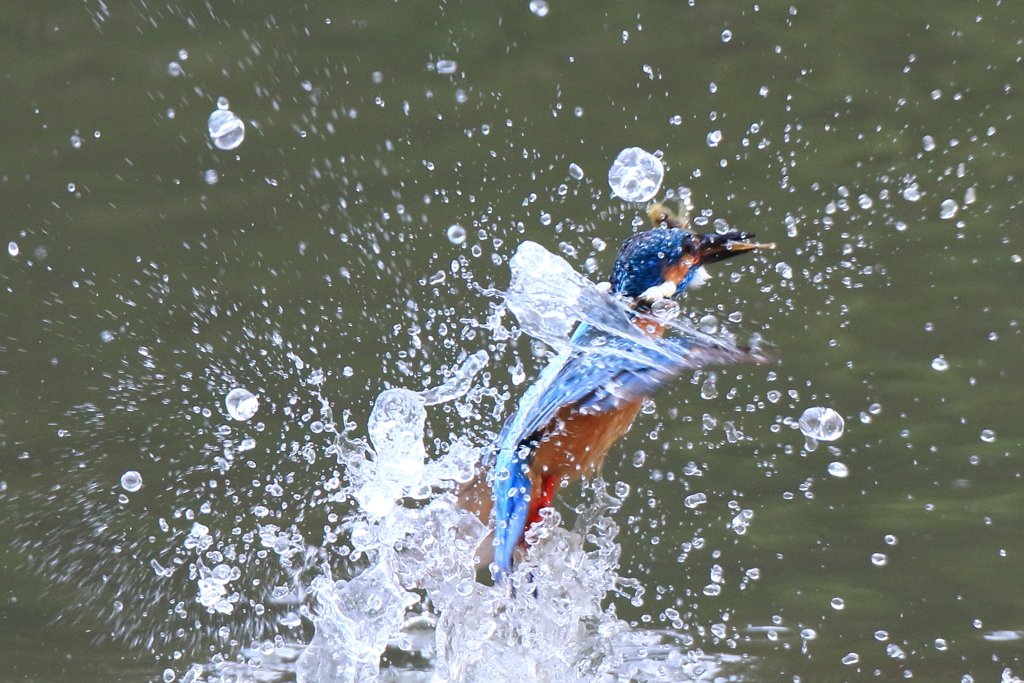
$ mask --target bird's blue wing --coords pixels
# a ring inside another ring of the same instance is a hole
[[[569,347],[558,354],[541,373],[537,381],[524,395],[516,411],[506,422],[497,440],[492,470],[495,518],[495,559],[499,577],[511,570],[514,549],[524,534],[529,505],[531,484],[528,474],[533,452],[559,410],[570,405],[582,413],[606,412],[651,395],[669,379],[684,371],[716,363],[759,360],[730,341],[701,335],[667,339],[640,339],[609,334],[583,322],[575,331]]]

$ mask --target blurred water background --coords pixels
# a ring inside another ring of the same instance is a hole
[[[353,500],[326,502],[344,488],[375,402],[384,389],[437,387],[481,350],[488,360],[468,397],[426,409],[426,455],[487,443],[545,359],[491,291],[509,286],[509,259],[523,240],[536,241],[596,281],[607,276],[616,250],[646,208],[611,195],[606,174],[620,149],[635,146],[660,154],[666,170],[663,193],[684,187],[705,226],[719,219],[779,245],[776,251],[721,264],[712,282],[681,301],[693,321],[765,338],[778,360],[767,366],[714,368],[684,378],[661,393],[610,455],[603,476],[619,502],[601,509],[602,493],[573,486],[558,503],[566,525],[588,505],[621,527],[620,589],[598,599],[627,628],[659,641],[631,645],[635,680],[687,680],[673,657],[701,658],[732,680],[1010,681],[1023,672],[1024,636],[1021,304],[1024,6],[1003,0],[913,3],[544,0],[472,2],[42,0],[0,3],[0,244],[8,244],[0,279],[0,681],[294,680],[318,609],[314,582],[352,579],[367,567],[351,540]],[[382,680],[428,680],[435,665],[430,610],[384,653]],[[796,426],[807,408],[832,408],[846,423],[836,442],[808,442]]]

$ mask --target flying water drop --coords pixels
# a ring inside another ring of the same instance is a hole
[[[849,474],[849,469],[844,463],[838,462],[833,462],[828,465],[827,471],[831,475],[838,478],[846,478]]]
[[[218,108],[208,118],[208,130],[211,140],[216,147],[223,150],[231,150],[240,146],[244,139],[245,133],[245,127],[243,121],[230,110]]]
[[[466,239],[466,230],[461,225],[453,224],[447,230],[447,237],[452,244],[459,245],[463,244]]]
[[[823,407],[813,407],[805,410],[799,419],[798,424],[800,430],[806,437],[821,441],[835,441],[842,436],[845,425],[843,418],[833,408]]]
[[[638,147],[631,147],[622,150],[615,159],[608,173],[608,181],[613,194],[626,201],[633,202],[647,202],[658,193],[664,178],[664,166],[660,160],[652,154]]]
[[[457,69],[457,63],[453,60],[439,60],[436,64],[437,73],[444,75],[448,75],[456,73]]]
[[[238,421],[246,421],[250,419],[255,415],[259,408],[259,400],[254,394],[243,388],[234,388],[229,392],[225,398],[225,406],[228,413],[231,418]]]
[[[120,484],[123,489],[129,492],[137,492],[142,488],[143,482],[141,474],[138,471],[130,470],[123,473],[120,480]]]
[[[957,202],[952,199],[946,199],[941,203],[939,217],[945,220],[952,219],[956,214],[958,210]]]

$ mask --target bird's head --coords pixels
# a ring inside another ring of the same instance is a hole
[[[687,223],[661,204],[656,204],[648,211],[654,228],[634,235],[623,242],[616,260],[610,282],[612,292],[635,300],[638,306],[647,306],[661,299],[670,298],[690,285],[701,267],[727,259],[739,254],[762,248],[774,248],[774,244],[759,244],[748,241],[755,235],[738,231],[702,234],[687,230]]]

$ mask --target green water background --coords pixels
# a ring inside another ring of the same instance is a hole
[[[749,653],[749,680],[878,680],[995,681],[1006,666],[1019,673],[1022,644],[1021,320],[1022,28],[1024,6],[1010,2],[621,2],[554,0],[542,18],[524,2],[145,2],[0,2],[0,243],[16,243],[0,270],[0,681],[144,680],[236,648],[218,627],[267,636],[243,610],[230,620],[196,610],[194,581],[156,579],[151,560],[167,563],[191,525],[186,509],[215,528],[253,525],[252,507],[268,498],[287,520],[332,466],[289,457],[310,437],[303,413],[319,407],[299,381],[315,366],[329,373],[323,396],[360,426],[383,387],[436,385],[461,352],[487,347],[486,334],[457,334],[493,304],[451,269],[462,256],[479,285],[506,286],[509,257],[523,238],[567,254],[580,271],[594,257],[600,278],[640,208],[610,198],[604,175],[618,150],[633,145],[664,152],[667,188],[690,187],[696,208],[779,245],[775,253],[721,266],[714,284],[686,298],[691,310],[742,317],[735,327],[773,343],[779,362],[769,367],[718,370],[716,399],[698,398],[704,375],[669,388],[610,457],[605,478],[629,483],[633,492],[622,512],[625,573],[648,585],[644,607],[618,606],[623,618],[653,628],[674,605],[707,652]],[[252,466],[215,488],[210,464],[225,442],[222,395],[237,383],[259,391],[266,434],[235,424],[232,436],[257,438]],[[831,406],[847,419],[843,439],[806,454],[802,435],[781,422],[814,405]],[[210,146],[205,123],[219,96],[246,122],[246,140],[231,153]],[[142,472],[145,488],[120,504],[119,478],[126,469]],[[732,501],[755,514],[746,535],[727,530]],[[178,601],[189,614],[186,637],[165,636]],[[489,368],[494,386],[510,385],[511,351]],[[449,412],[432,415],[432,439],[464,424]],[[291,509],[249,482],[284,482]],[[714,563],[726,574],[721,596],[702,595]],[[717,622],[736,630],[736,648],[717,641],[706,628]],[[448,338],[422,331],[431,311],[455,330]],[[246,578],[276,579],[273,561],[247,569]],[[324,523],[319,509],[302,522],[311,543]],[[456,222],[468,230],[466,244],[452,245],[445,231]],[[680,501],[698,490],[710,500],[695,512]],[[441,58],[458,62],[453,76],[431,68]],[[838,460],[850,469],[845,479],[826,472]],[[724,436],[728,421],[744,434],[735,444]],[[683,476],[688,461],[704,467],[703,477]],[[959,207],[954,218],[939,217],[947,198]],[[518,349],[531,372],[536,362],[523,342]],[[677,561],[695,535],[706,543]],[[407,357],[416,335],[427,340],[414,358]],[[585,170],[582,182],[569,176],[571,162]],[[739,587],[751,567],[761,576]]]

